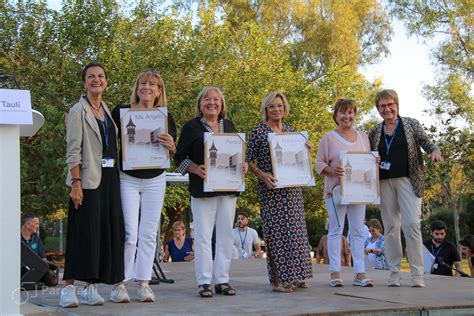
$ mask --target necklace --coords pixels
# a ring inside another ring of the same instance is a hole
[[[88,97],[86,96],[84,96],[84,97],[89,105],[94,114],[95,117],[103,121],[104,117],[101,113],[103,109],[101,102],[97,108],[93,106]]]

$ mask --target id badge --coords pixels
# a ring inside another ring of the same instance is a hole
[[[380,164],[380,169],[389,170],[390,170],[391,163],[387,161],[382,161]]]
[[[113,168],[114,166],[114,159],[110,158],[103,158],[102,161],[102,167],[105,168]]]

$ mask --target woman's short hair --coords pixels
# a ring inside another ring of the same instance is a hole
[[[378,108],[378,104],[381,99],[393,99],[397,106],[397,109],[399,109],[399,102],[398,95],[396,91],[392,89],[386,89],[379,91],[376,95],[375,100],[375,104],[376,108]]]
[[[336,120],[337,113],[341,111],[344,112],[348,109],[353,109],[355,115],[356,113],[357,115],[357,109],[355,101],[352,99],[338,99],[335,105],[332,116],[335,123],[338,125],[338,123]]]
[[[131,101],[130,99],[131,104],[138,104],[140,100],[137,91],[141,80],[147,80],[151,78],[156,79],[158,85],[161,89],[161,93],[160,93],[159,97],[155,98],[154,103],[154,107],[166,107],[167,103],[165,84],[159,72],[152,70],[144,70],[139,74],[134,82],[134,85],[131,96]]]
[[[221,111],[219,114],[219,118],[227,118],[227,111],[225,99],[223,94],[220,88],[215,86],[205,86],[198,95],[196,101],[196,116],[201,118],[203,114],[200,108],[200,104],[202,100],[206,97],[213,91],[217,93],[221,100]]]
[[[101,68],[104,72],[105,77],[107,80],[107,73],[104,66],[101,64],[97,62],[91,62],[84,66],[84,67],[81,73],[81,77],[83,82],[85,82],[87,70],[92,67],[97,67]]]
[[[184,232],[185,230],[185,226],[183,222],[181,221],[175,221],[172,226],[173,231],[178,228],[181,228]]]
[[[279,97],[283,101],[284,107],[284,111],[283,118],[285,119],[289,114],[290,107],[288,102],[286,98],[283,93],[276,91],[267,94],[262,101],[260,109],[261,116],[263,121],[264,122],[268,121],[268,118],[266,110],[275,99]]]
[[[381,223],[378,219],[374,218],[371,219],[367,221],[367,226],[370,228],[374,228],[379,230],[381,234],[383,232],[383,228]]]

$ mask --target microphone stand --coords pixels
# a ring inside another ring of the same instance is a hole
[[[451,266],[446,263],[443,258],[438,258],[438,263],[439,263],[443,266],[451,269],[460,274],[461,277],[470,277],[470,276],[462,271],[459,270],[454,267]]]

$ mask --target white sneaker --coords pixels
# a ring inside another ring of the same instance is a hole
[[[401,285],[401,280],[400,273],[398,272],[390,272],[390,276],[388,282],[387,281],[387,286],[392,287],[400,287]]]
[[[141,286],[140,286],[138,291],[137,294],[138,299],[142,302],[154,302],[155,300],[155,296],[151,288],[147,285],[143,285]]]
[[[124,284],[120,284],[120,285],[114,287],[111,292],[110,300],[116,303],[129,303],[130,301],[130,299],[126,288]]]
[[[97,287],[95,284],[89,284],[82,290],[81,297],[81,304],[85,304],[87,305],[94,306],[103,305],[104,301],[103,297],[98,294]]]
[[[74,285],[69,285],[62,288],[60,293],[60,297],[59,304],[61,307],[66,308],[78,307],[79,303],[76,294],[76,289]]]
[[[424,279],[423,275],[412,275],[411,282],[411,286],[417,288],[421,288],[425,287],[424,280]]]

